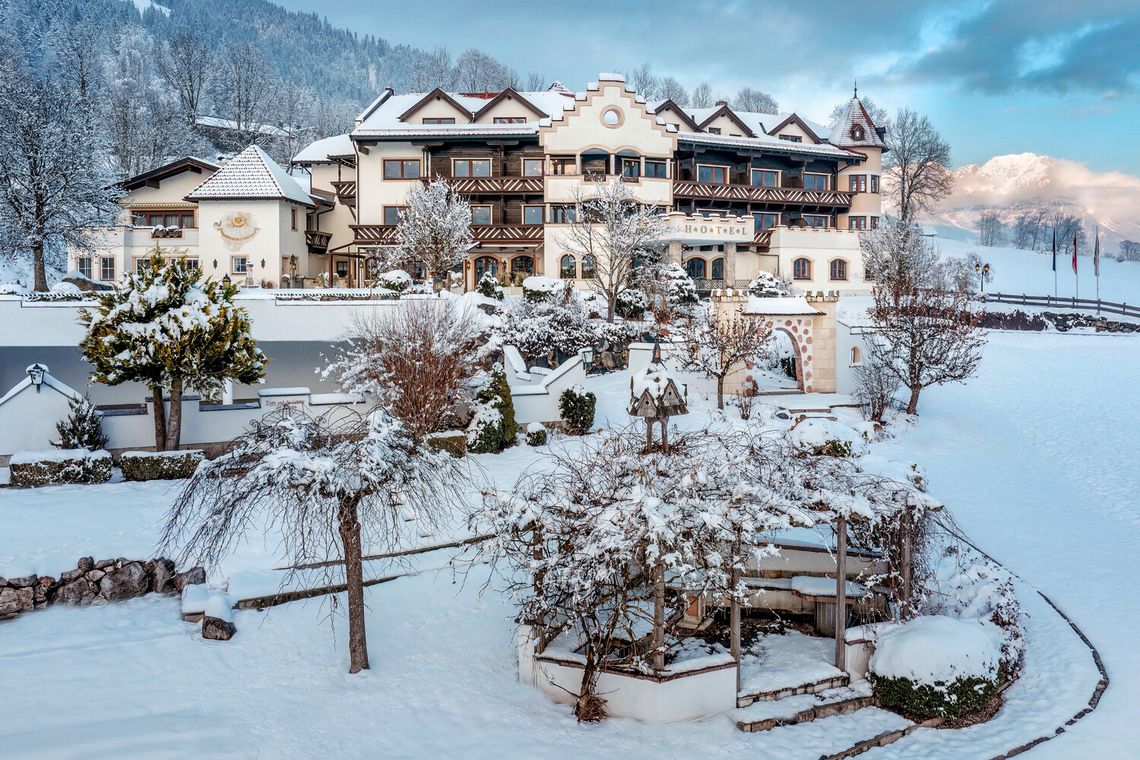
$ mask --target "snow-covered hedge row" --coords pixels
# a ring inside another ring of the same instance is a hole
[[[204,457],[202,450],[181,450],[165,452],[125,452],[120,459],[120,466],[125,480],[134,481],[181,479],[190,477]]]
[[[273,297],[279,301],[313,301],[317,302],[336,301],[397,300],[401,293],[383,288],[367,291],[351,290],[330,288],[326,289],[296,290],[275,292]]]
[[[112,467],[111,455],[105,450],[70,449],[49,451],[21,452],[14,454],[9,462],[12,486],[33,487],[74,483],[103,483],[110,479]]]

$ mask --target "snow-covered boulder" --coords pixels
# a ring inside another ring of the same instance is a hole
[[[998,686],[1000,650],[991,632],[979,622],[937,615],[919,617],[884,632],[879,638],[869,664],[868,676],[882,705],[919,718],[943,717],[951,719],[984,709],[996,695]]]

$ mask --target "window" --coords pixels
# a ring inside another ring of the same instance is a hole
[[[184,260],[189,268],[193,270],[197,270],[200,268],[199,259],[195,258],[185,258]]]
[[[511,261],[511,269],[512,275],[524,275],[529,276],[534,274],[534,257],[527,255],[515,256]]]
[[[140,227],[162,227],[195,228],[194,213],[190,211],[147,211],[145,212],[133,212],[132,217],[132,225]]]
[[[863,193],[867,192],[867,175],[860,174],[856,175],[849,175],[849,188],[850,192]]]
[[[720,135],[721,133],[721,129],[719,128],[710,127],[706,130],[710,134]]]
[[[590,254],[588,254],[583,257],[582,264],[582,279],[592,279],[596,278],[596,260],[594,256]]]
[[[621,173],[624,178],[636,178],[640,177],[640,159],[628,158],[621,158]]]
[[[812,267],[809,259],[803,258],[798,258],[793,261],[793,279],[798,280],[810,280]]]
[[[340,278],[347,278],[349,270],[349,262],[345,260],[335,260],[335,275]]]
[[[869,217],[870,221],[870,229],[874,230],[879,228],[879,218],[880,217],[876,216]]]
[[[576,261],[575,257],[569,254],[561,256],[560,265],[560,277],[564,279],[573,279],[576,275]]]
[[[556,175],[572,175],[577,173],[577,166],[575,157],[572,156],[568,157],[552,157],[550,161],[552,173]]]
[[[863,216],[848,216],[848,229],[853,230],[867,230],[867,217]]]
[[[514,116],[510,117],[493,117],[493,124],[521,124],[526,123],[526,117],[521,117]]]
[[[291,230],[297,230],[297,208],[290,208]]]
[[[752,169],[751,174],[751,182],[753,186],[764,187],[779,187],[779,172],[775,170],[759,169]]]
[[[827,229],[830,225],[830,217],[826,215],[807,214],[803,214],[802,217],[805,222],[809,227],[821,229]]]
[[[778,139],[794,143],[802,143],[802,137],[797,135],[785,134],[780,134]]]
[[[147,268],[148,258],[136,258],[133,260],[134,266],[134,271],[136,275],[140,275],[144,274]]]
[[[113,258],[108,257],[100,258],[100,280],[115,280],[115,263]]]
[[[231,262],[231,272],[235,274],[246,274],[248,263],[247,257],[242,256],[240,257],[232,257]]]
[[[850,366],[854,367],[862,365],[862,355],[861,348],[857,346],[851,348],[850,357]]]
[[[409,159],[399,159],[395,160],[383,160],[383,175],[384,179],[416,179],[420,177],[420,161]]]
[[[622,112],[615,107],[609,107],[602,112],[601,117],[601,122],[606,126],[612,128],[618,127],[623,123],[624,119]]]
[[[860,125],[853,125],[850,130],[850,135],[853,140],[858,141],[863,140],[864,136],[864,128]]]
[[[491,163],[490,159],[453,159],[453,177],[487,177],[491,176]]]
[[[847,281],[847,262],[842,259],[835,259],[830,262],[829,271],[830,280],[835,281]]]
[[[475,260],[475,279],[477,283],[488,271],[493,276],[497,276],[498,270],[498,262],[496,258],[484,256],[480,257]]]
[[[471,225],[488,225],[492,224],[492,210],[490,205],[474,205],[470,207],[471,211]]]
[[[428,125],[438,125],[455,124],[456,122],[455,117],[425,117],[422,121],[423,124]]]
[[[870,193],[880,193],[880,179],[879,175],[870,175]]]
[[[698,258],[691,258],[686,262],[685,267],[686,271],[690,278],[695,279],[706,279],[707,265],[704,259]]]
[[[92,261],[90,257],[83,256],[77,259],[78,271],[85,277],[89,279],[92,277]]]
[[[755,229],[758,231],[766,230],[778,225],[780,221],[780,215],[777,213],[754,213]]]
[[[828,175],[824,174],[805,173],[803,176],[803,185],[806,190],[824,191],[828,190]]]
[[[667,178],[667,165],[665,161],[656,161],[646,160],[644,176],[647,178],[656,178],[663,179]]]
[[[717,165],[698,165],[698,181],[703,183],[726,184],[728,181],[728,167]]]
[[[711,279],[720,281],[724,281],[725,271],[724,273],[725,265],[725,260],[722,258],[716,258],[711,265]]]
[[[387,206],[383,208],[383,223],[386,225],[396,225],[399,223],[401,214],[405,207],[393,206]]]
[[[544,207],[540,205],[523,206],[523,223],[527,225],[539,225],[543,224],[544,211]]]
[[[544,175],[544,160],[540,158],[523,158],[522,165],[523,176],[530,177],[539,177]]]
[[[551,207],[551,224],[569,224],[574,222],[577,216],[575,207],[572,205],[555,205]]]

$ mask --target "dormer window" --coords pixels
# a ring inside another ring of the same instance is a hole
[[[797,135],[785,134],[780,134],[778,139],[794,143],[802,143],[802,137]]]
[[[493,124],[521,124],[526,123],[526,117],[516,117],[512,116],[510,117],[493,117]]]
[[[721,133],[721,129],[719,128],[714,127],[710,127],[706,130],[710,134],[720,135]]]
[[[860,125],[856,124],[851,127],[850,132],[851,139],[856,141],[860,141],[864,139],[865,133],[864,128]]]
[[[426,125],[453,125],[457,122],[454,117],[425,117],[422,123]]]

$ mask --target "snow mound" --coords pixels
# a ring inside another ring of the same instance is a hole
[[[561,281],[543,276],[532,275],[524,279],[521,286],[526,290],[547,293],[552,293],[562,289],[563,285]]]
[[[982,625],[975,621],[960,620],[945,616],[924,616],[915,618],[882,634],[870,662],[870,670],[878,676],[890,678],[904,678],[920,684],[934,685],[939,682],[948,684],[959,678],[979,678],[991,680],[996,676],[1000,655],[998,647]]]
[[[811,449],[822,447],[832,441],[838,441],[848,446],[852,454],[857,456],[865,453],[868,449],[868,437],[864,432],[842,422],[823,418],[808,418],[799,423],[791,432],[792,441],[801,447]]]
[[[70,282],[60,281],[51,286],[50,291],[54,293],[79,296],[84,292],[76,285]]]

